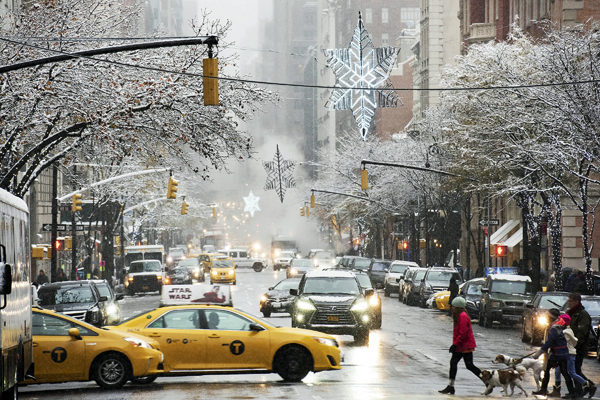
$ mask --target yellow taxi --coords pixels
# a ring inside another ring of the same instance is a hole
[[[450,293],[450,291],[442,291],[437,293],[434,297],[432,304],[433,308],[446,311],[446,310],[450,310],[451,307],[449,303]]]
[[[236,286],[236,276],[235,265],[232,258],[228,258],[227,256],[221,256],[223,257],[213,259],[210,274],[210,283],[230,283]]]
[[[199,304],[195,305],[176,305],[164,306],[130,320],[118,326],[106,327],[112,330],[118,330],[150,337],[158,342],[165,357],[163,376],[235,373],[239,371],[245,373],[277,373],[286,381],[300,381],[311,371],[315,372],[340,369],[341,353],[337,342],[334,337],[319,332],[294,328],[277,327],[263,320],[230,306],[211,304]],[[203,300],[227,299],[218,295],[219,286],[214,286],[215,291],[209,291],[203,295],[205,299],[194,298],[190,293],[200,285],[190,285],[186,288],[181,285],[180,292],[173,295],[175,297],[187,297],[189,301],[199,303]]]
[[[221,257],[226,257],[226,255],[225,254],[217,253],[201,253],[198,257],[204,268],[204,271],[208,273],[211,269],[212,265],[212,261],[216,258]]]
[[[95,380],[98,385],[106,389],[120,388],[129,380],[136,383],[150,383],[163,371],[163,356],[156,341],[136,334],[105,330],[49,310],[33,309],[32,318],[33,350],[33,360],[35,367],[35,380],[31,379],[22,382],[26,384],[53,383],[59,382]]]

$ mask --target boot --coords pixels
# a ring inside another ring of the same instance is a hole
[[[439,391],[439,393],[444,394],[450,394],[454,395],[455,393],[455,388],[452,386],[448,385],[445,389]]]
[[[532,392],[533,395],[544,395],[544,396],[548,395],[547,388],[541,388],[540,390]]]
[[[553,386],[553,391],[549,394],[548,395],[549,398],[560,398],[561,396],[561,388],[560,384],[559,386],[554,385],[556,386]]]
[[[597,388],[595,384],[593,382],[589,381],[588,380],[588,385],[587,385],[589,389],[589,397],[590,399],[595,395]]]

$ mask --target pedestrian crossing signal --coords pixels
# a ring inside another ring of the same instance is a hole
[[[508,247],[505,245],[504,245],[497,244],[493,245],[493,254],[497,257],[506,257],[508,252]]]

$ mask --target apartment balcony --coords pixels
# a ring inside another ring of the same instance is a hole
[[[496,25],[493,23],[475,23],[470,25],[470,34],[467,41],[471,43],[476,42],[486,42],[495,39],[496,35]]]

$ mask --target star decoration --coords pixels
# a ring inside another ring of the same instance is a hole
[[[363,24],[360,14],[349,48],[324,50],[328,65],[333,71],[336,77],[336,89],[334,89],[326,106],[332,109],[339,110],[351,109],[361,132],[362,140],[366,140],[366,135],[377,108],[388,107],[397,107],[399,98],[396,92],[387,89],[394,89],[388,78],[396,62],[398,49],[394,47],[388,47],[374,48],[370,37]]]
[[[292,175],[291,175],[295,166],[295,162],[291,160],[284,160],[277,144],[275,156],[272,162],[263,162],[263,166],[267,174],[267,180],[264,187],[264,190],[271,190],[275,189],[282,203],[284,199],[285,193],[287,188],[292,188],[296,187],[296,183]]]
[[[248,196],[249,197],[243,197],[245,204],[245,206],[244,211],[250,213],[253,218],[255,211],[260,211],[260,206],[259,208],[258,202],[261,198],[259,197],[254,196],[252,191],[251,190]]]

